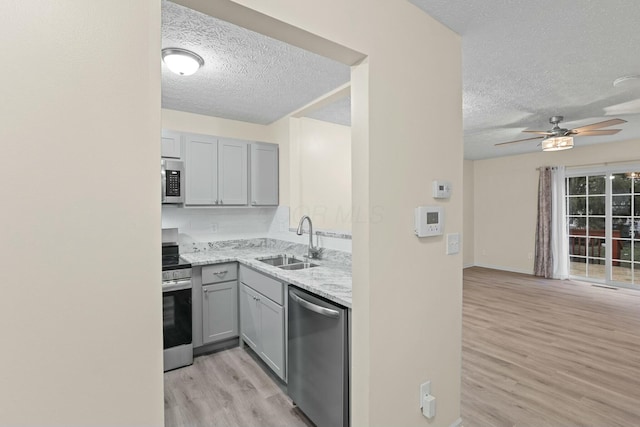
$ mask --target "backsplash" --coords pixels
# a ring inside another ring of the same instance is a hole
[[[208,242],[222,240],[245,239],[255,237],[267,237],[277,211],[277,207],[253,208],[186,208],[169,206],[169,207],[162,206],[162,228],[179,228],[180,237],[179,242]]]
[[[219,208],[186,208],[171,206],[162,206],[162,228],[179,228],[179,242],[182,250],[186,252],[215,249],[215,243],[234,241],[241,242],[252,241],[267,238],[295,243],[307,246],[309,237],[305,225],[305,234],[301,236],[290,230],[289,219],[289,210],[287,206],[257,208],[233,208],[229,207]],[[331,249],[351,253],[351,239],[335,237],[331,235],[314,236],[314,243],[325,249]]]

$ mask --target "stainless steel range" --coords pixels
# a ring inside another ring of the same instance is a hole
[[[193,364],[192,323],[192,299],[191,264],[181,261],[179,254],[179,248],[177,243],[163,243],[162,250],[162,280],[163,302],[163,330],[164,352],[164,371],[170,370]]]

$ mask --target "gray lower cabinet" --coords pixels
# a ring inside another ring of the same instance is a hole
[[[238,266],[237,262],[225,263],[194,267],[192,272],[193,298],[192,308],[193,312],[193,341],[194,349],[199,348],[239,336],[238,282]]]
[[[285,380],[285,310],[281,296],[284,291],[284,284],[247,268],[240,266],[240,307],[241,339],[255,351],[259,356],[281,379]],[[253,288],[257,288],[272,296],[275,301]]]
[[[238,288],[237,281],[206,285],[202,286],[203,326],[203,344],[208,344],[238,336]]]

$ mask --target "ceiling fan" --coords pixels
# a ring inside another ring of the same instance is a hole
[[[626,123],[626,121],[618,118],[604,121],[572,129],[560,128],[559,123],[565,118],[562,116],[553,116],[548,120],[553,126],[551,130],[547,131],[532,131],[526,130],[522,132],[528,133],[539,134],[539,136],[495,144],[495,146],[499,146],[526,141],[538,139],[544,139],[541,143],[543,151],[558,151],[573,148],[573,136],[597,136],[617,134],[622,129],[600,129],[602,128],[619,124]]]

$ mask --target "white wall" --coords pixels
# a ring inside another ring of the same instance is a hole
[[[463,216],[463,240],[462,244],[463,254],[463,264],[465,268],[473,266],[475,262],[474,257],[474,236],[475,232],[474,227],[474,162],[470,160],[464,160],[463,181],[463,185],[462,189],[464,195],[463,202],[464,211]]]
[[[233,120],[167,109],[162,109],[162,128],[185,132],[241,139],[252,141],[258,141],[275,143],[279,143],[282,141],[275,140],[268,126]]]
[[[293,151],[296,155],[291,161],[291,177],[298,181],[296,198],[297,202],[291,204],[291,222],[294,226],[302,215],[309,215],[317,229],[340,231],[350,231],[352,218],[351,211],[351,131],[349,127],[307,118],[291,118],[291,126],[297,127],[290,142]]]
[[[474,197],[475,201],[474,218],[475,239],[474,250],[476,265],[533,274],[533,255],[535,251],[535,238],[538,180],[538,167],[560,165],[571,166],[640,160],[640,140],[627,141],[578,147],[571,150],[550,153],[540,152],[521,155],[474,161]]]
[[[236,0],[240,4],[368,55],[366,61],[352,68],[352,191],[354,208],[363,210],[362,219],[353,223],[353,316],[352,405],[354,425],[416,425],[449,426],[459,418],[461,318],[462,255],[445,256],[444,238],[418,239],[413,235],[413,208],[432,200],[424,184],[438,178],[451,180],[455,188],[462,188],[461,50],[459,37],[408,2],[356,0],[326,0],[320,3],[309,0]],[[432,389],[438,400],[438,414],[430,423],[421,415],[417,402],[418,384],[427,379],[432,380]],[[458,192],[447,204],[447,232],[460,232],[462,228],[462,192]],[[215,14],[215,8],[208,0],[189,0],[189,4]],[[425,138],[434,127],[439,129],[438,138]]]
[[[66,426],[119,425],[157,426],[163,424],[163,392],[160,241],[160,202],[158,190],[160,119],[160,2],[147,0],[79,1],[7,0],[0,2],[0,37],[4,42],[0,79],[2,88],[0,137],[6,162],[0,173],[3,183],[1,256],[6,276],[0,301],[0,329],[3,343],[0,355],[0,425],[62,425]]]

